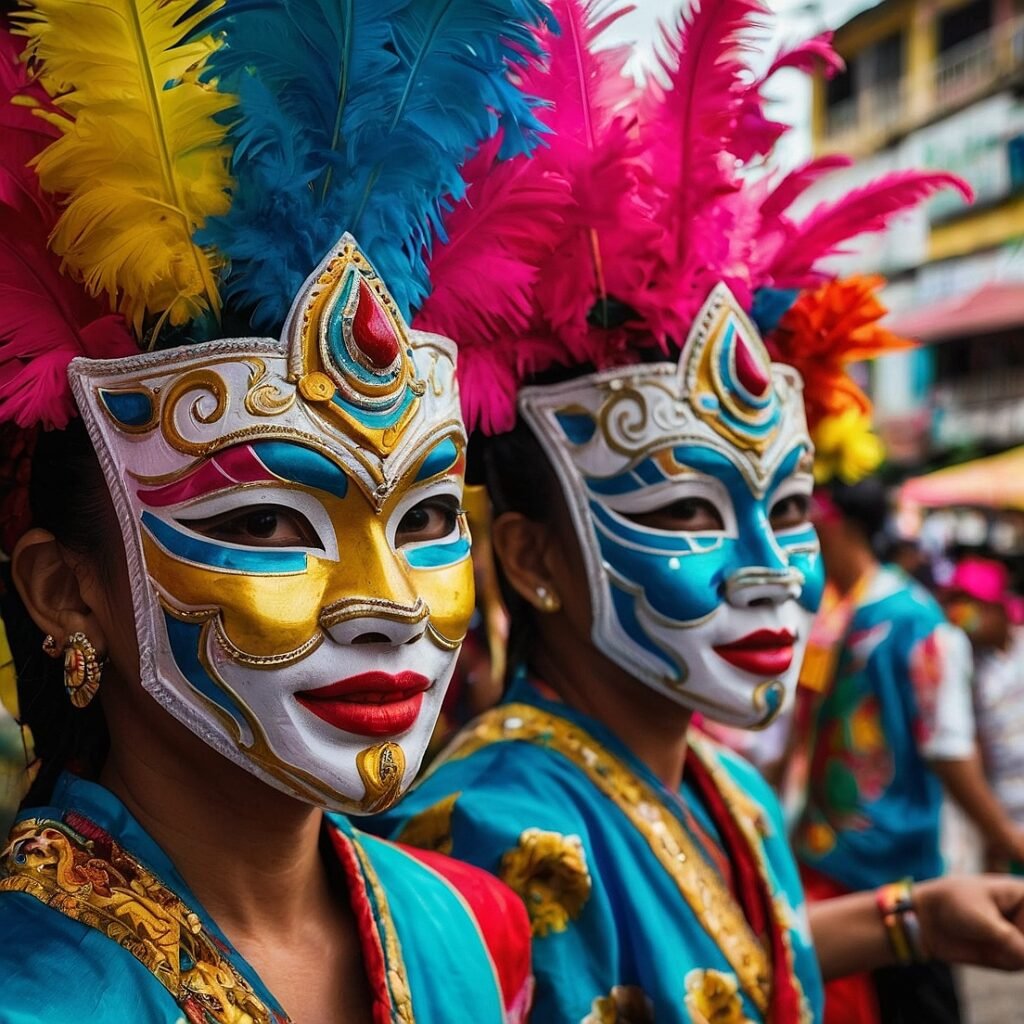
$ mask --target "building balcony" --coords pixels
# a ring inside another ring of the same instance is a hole
[[[859,143],[864,138],[874,139],[900,129],[907,115],[908,86],[906,80],[895,80],[860,90],[856,97],[833,105],[827,110],[827,132],[830,144],[841,147],[854,139]]]

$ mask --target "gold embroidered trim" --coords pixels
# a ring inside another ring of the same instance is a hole
[[[762,840],[772,833],[763,809],[744,792],[721,766],[711,745],[691,735],[690,748],[707,770],[753,854],[758,874],[771,892],[769,870]],[[785,967],[794,984],[800,1003],[800,1024],[813,1024],[812,1012],[796,970],[791,934],[793,925],[787,904],[777,896],[770,903],[771,912],[781,933],[787,961]]]
[[[651,850],[675,883],[696,917],[721,950],[750,999],[762,1014],[768,1011],[771,992],[771,967],[768,954],[752,931],[739,905],[699,850],[678,819],[664,807],[658,794],[623,763],[583,730],[564,719],[526,704],[509,704],[485,712],[438,760],[462,759],[495,742],[524,741],[556,751],[581,770],[600,791],[610,798],[650,845]],[[716,779],[727,802],[736,798],[738,787],[721,781],[720,774]],[[757,850],[759,841],[751,844]]]
[[[400,943],[388,902],[379,878],[368,857],[358,841],[353,839],[349,841],[357,857],[367,885],[373,895],[383,942],[388,991],[391,997],[393,1014],[392,1019],[400,1024],[415,1024],[411,994]]]
[[[219,1024],[268,1024],[288,1021],[270,1013],[245,979],[221,953],[214,939],[204,931],[199,916],[113,840],[103,834],[89,839],[64,822],[30,819],[16,824],[0,857],[0,891],[27,893],[62,914],[104,934],[134,956],[173,996],[189,1021],[210,1021]]]

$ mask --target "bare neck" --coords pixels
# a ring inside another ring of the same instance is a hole
[[[533,659],[533,666],[541,678],[569,705],[597,720],[610,730],[670,789],[676,791],[681,786],[687,753],[687,735],[692,712],[674,703],[623,671],[589,644],[585,646],[541,641]]]
[[[226,760],[154,705],[158,719],[147,722],[154,728],[143,732],[118,701],[106,709],[112,747],[100,781],[113,792],[170,858],[198,900],[231,938],[268,932],[279,935],[301,929],[312,907],[328,907],[332,899],[327,873],[318,849],[323,812],[274,790]]]

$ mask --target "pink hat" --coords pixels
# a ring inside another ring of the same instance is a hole
[[[958,563],[948,584],[948,591],[965,595],[979,601],[1008,607],[1012,599],[1009,589],[1009,572],[1001,562],[977,557],[969,557]]]

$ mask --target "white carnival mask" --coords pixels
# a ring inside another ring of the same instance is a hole
[[[678,362],[634,366],[593,374],[558,385],[524,388],[519,397],[519,410],[548,452],[568,504],[584,558],[593,612],[592,641],[615,664],[671,699],[723,723],[744,727],[763,727],[777,715],[794,686],[824,581],[816,533],[806,519],[776,531],[769,522],[771,510],[793,496],[809,496],[812,488],[812,449],[804,415],[800,376],[791,368],[773,363],[756,330],[724,284],[714,290],[697,319]],[[658,529],[635,520],[684,501],[714,509],[718,527],[698,532]]]
[[[454,346],[447,339],[407,329],[388,292],[350,236],[345,236],[303,285],[279,339],[259,338],[223,340],[114,360],[75,360],[69,369],[74,393],[100,459],[122,529],[132,586],[142,684],[170,713],[228,759],[289,794],[342,812],[371,813],[392,804],[415,775],[430,737],[474,606],[468,531],[461,510],[465,441],[454,374]]]

